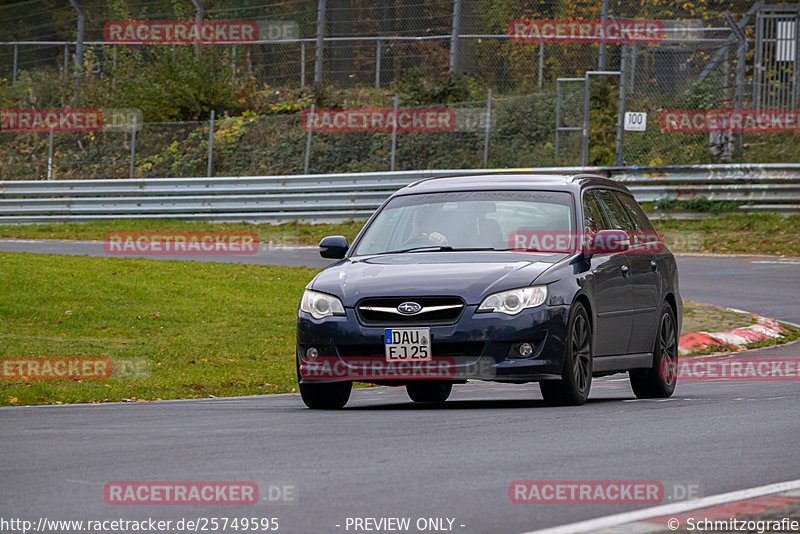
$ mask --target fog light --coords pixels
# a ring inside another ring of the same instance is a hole
[[[305,350],[306,358],[311,359],[316,359],[318,356],[318,350],[314,347],[310,347]]]
[[[523,343],[521,344],[520,344],[518,349],[519,353],[521,356],[526,358],[531,356],[532,355],[534,351],[533,346],[529,343]]]

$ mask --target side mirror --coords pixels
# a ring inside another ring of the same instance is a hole
[[[337,259],[345,258],[344,257],[349,247],[347,240],[344,236],[327,236],[320,241],[319,246],[319,252],[322,258]]]
[[[627,232],[620,230],[602,230],[597,233],[589,244],[584,249],[584,254],[609,254],[625,252],[630,248],[630,240]]]

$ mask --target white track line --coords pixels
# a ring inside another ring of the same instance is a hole
[[[527,532],[523,534],[571,534],[597,531],[604,528],[612,527],[660,516],[679,514],[688,511],[712,506],[791,490],[800,488],[800,479],[790,481],[746,489],[683,502],[665,504],[645,509],[622,513],[550,528]]]

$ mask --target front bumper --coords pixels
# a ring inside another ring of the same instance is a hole
[[[521,382],[560,378],[570,306],[554,306],[542,305],[511,316],[499,313],[475,313],[477,306],[473,305],[466,308],[458,321],[451,325],[408,325],[364,326],[358,322],[353,308],[345,308],[346,316],[335,316],[317,320],[302,311],[297,314],[297,344],[298,366],[301,382],[308,382],[352,380],[379,383],[395,383],[428,379],[458,381],[469,379]],[[432,361],[403,365],[386,362],[383,341],[385,328],[411,328],[430,327],[431,337]],[[535,349],[530,357],[521,357],[515,349],[523,342],[531,343]],[[307,351],[312,346],[319,352],[317,358],[308,358]]]

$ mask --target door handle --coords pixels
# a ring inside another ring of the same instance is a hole
[[[623,277],[625,277],[627,276],[629,271],[629,267],[627,266],[623,266],[622,265],[621,270]]]
[[[651,260],[650,263],[651,269],[654,271],[656,271],[658,266],[657,262],[653,260]]]

